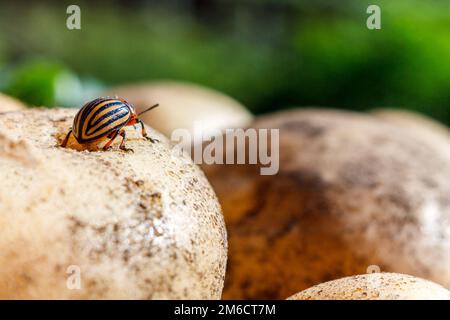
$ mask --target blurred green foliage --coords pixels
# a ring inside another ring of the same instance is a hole
[[[326,1],[279,1],[273,0],[251,1],[187,1],[149,1],[113,2],[80,2],[82,30],[69,30],[65,27],[67,6],[71,3],[48,1],[41,3],[18,2],[0,5],[0,67],[3,62],[2,85],[4,90],[31,103],[48,105],[59,104],[51,85],[59,73],[71,70],[83,80],[88,77],[97,79],[108,85],[155,79],[173,79],[191,81],[220,90],[238,99],[256,113],[271,111],[292,106],[315,105],[361,110],[382,106],[407,108],[425,113],[450,124],[450,0],[421,0],[374,1],[358,0]],[[366,26],[368,4],[378,4],[381,8],[382,30],[368,30]],[[35,64],[37,58],[41,63],[32,67],[28,64],[30,60]],[[66,99],[65,104],[75,103],[76,99]]]
[[[11,76],[10,76],[6,90],[7,93],[13,96],[19,97],[24,101],[31,104],[40,105],[48,105],[55,101],[55,88],[59,75],[64,71],[64,67],[58,64],[54,64],[42,61],[44,62],[29,62],[17,68]]]

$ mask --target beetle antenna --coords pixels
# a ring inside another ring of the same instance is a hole
[[[159,104],[156,104],[152,106],[145,110],[140,112],[139,114],[138,112],[138,116],[140,116],[140,115],[149,111],[159,106]]]

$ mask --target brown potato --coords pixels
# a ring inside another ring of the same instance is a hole
[[[134,149],[134,154],[118,150],[117,142],[112,150],[94,152],[74,150],[75,142],[71,142],[67,149],[59,146],[72,123],[76,110],[51,109],[37,109],[0,114],[0,257],[0,298],[17,299],[69,299],[73,298],[102,299],[220,299],[222,290],[227,256],[227,238],[220,207],[213,190],[201,171],[186,157],[173,154],[164,136],[147,127],[149,134],[162,141],[154,144],[142,138],[132,127],[127,127],[127,147]]]
[[[300,292],[288,298],[290,300],[450,300],[450,291],[435,283],[419,278],[407,275],[394,273],[370,273],[372,274],[357,275],[327,282],[320,284]]]
[[[202,166],[216,191],[223,208],[229,234],[229,262],[223,298],[276,298],[281,299],[319,283],[345,276],[364,273],[370,265],[378,265],[382,271],[407,273],[429,279],[446,286],[450,286],[450,174],[450,156],[436,144],[424,139],[418,139],[408,131],[390,125],[368,115],[332,110],[304,109],[276,113],[258,118],[254,123],[254,128],[280,128],[280,172],[273,176],[261,176],[255,165],[222,165]]]
[[[233,99],[217,91],[196,85],[180,82],[151,82],[140,84],[132,84],[120,87],[112,88],[105,94],[112,96],[118,96],[126,99],[134,105],[139,113],[154,104],[159,103],[160,107],[142,115],[142,120],[147,124],[169,137],[176,128],[189,129],[192,133],[196,122],[201,123],[202,128],[202,132],[208,133],[212,130],[240,127],[246,127],[252,120],[252,115],[239,103]]]
[[[0,113],[3,112],[14,111],[26,108],[26,107],[23,103],[16,99],[8,96],[4,94],[0,93]]]
[[[450,152],[450,132],[448,127],[424,115],[414,112],[405,110],[393,109],[377,109],[370,112],[375,116],[383,121],[410,131],[412,135],[414,135],[419,138],[427,139],[429,143],[436,143],[441,146],[447,144],[449,144],[448,148],[440,148],[444,151]]]

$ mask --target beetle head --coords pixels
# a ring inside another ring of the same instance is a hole
[[[128,125],[133,125],[137,123],[138,121],[138,116],[136,111],[133,105],[126,100],[121,98],[118,98],[118,100],[119,100],[129,108],[130,112],[130,119],[127,124]]]

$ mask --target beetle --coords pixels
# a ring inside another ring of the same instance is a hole
[[[126,133],[124,127],[133,125],[140,124],[142,136],[153,143],[159,141],[148,136],[143,123],[139,116],[144,113],[156,108],[158,103],[138,114],[137,114],[133,106],[124,99],[118,98],[101,97],[86,103],[77,113],[74,118],[73,125],[61,145],[65,148],[72,133],[79,144],[85,144],[105,137],[109,139],[102,150],[108,150],[115,139],[120,135],[122,139],[119,149],[126,151],[134,151],[125,147]]]

